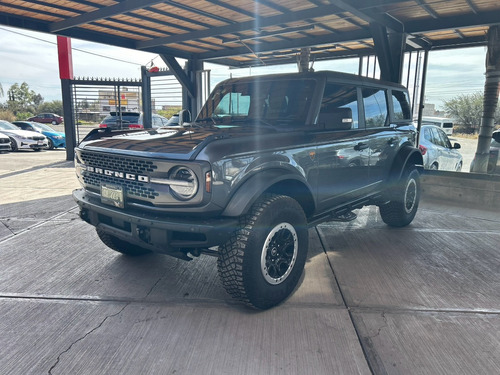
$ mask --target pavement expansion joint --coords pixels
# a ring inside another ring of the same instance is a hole
[[[41,219],[33,218],[0,218],[0,223],[4,225],[12,234],[8,235],[3,238],[0,238],[0,243],[6,242],[18,236],[28,232],[34,229],[50,222],[59,223],[61,224],[70,222],[75,220],[74,218],[68,219],[59,219],[63,216],[69,213],[75,209],[73,206],[72,208],[56,214],[48,218]],[[33,222],[37,223],[19,231],[14,233],[8,226],[8,221],[15,219],[18,221]]]

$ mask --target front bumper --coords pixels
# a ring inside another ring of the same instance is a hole
[[[34,141],[28,140],[22,139],[24,140],[18,141],[17,146],[18,144],[18,149],[31,149],[35,150],[39,149],[43,149],[47,147],[47,143],[45,142]]]
[[[59,139],[51,138],[51,140],[54,146],[54,148],[66,148],[66,143],[65,139]]]
[[[203,249],[221,245],[228,241],[232,233],[236,230],[238,223],[238,218],[218,218],[176,217],[140,212],[127,211],[104,204],[86,194],[84,189],[80,189],[73,192],[73,197],[80,208],[80,215],[83,220],[104,231],[125,241],[158,253],[170,254],[189,249]]]

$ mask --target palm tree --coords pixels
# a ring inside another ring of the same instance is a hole
[[[500,86],[500,25],[490,26],[488,33],[488,49],[486,59],[486,75],[484,91],[483,106],[483,112],[482,119],[479,131],[478,143],[475,157],[475,161],[471,172],[482,173],[487,173],[487,168],[489,157],[489,151],[492,134],[495,125],[494,120],[495,111],[498,103]]]

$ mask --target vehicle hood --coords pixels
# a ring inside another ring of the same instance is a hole
[[[13,130],[7,129],[9,130],[1,129],[0,131],[4,134],[11,135],[15,135],[20,136],[26,138],[31,138],[34,136],[42,136],[44,135],[36,132],[23,130]]]
[[[95,129],[80,143],[79,148],[90,149],[101,152],[108,152],[125,153],[131,155],[180,159],[188,160],[194,158],[206,145],[220,140],[247,137],[255,140],[255,135],[275,135],[281,138],[286,138],[274,129],[255,128],[249,127],[227,127],[223,128],[213,127],[187,127],[183,128],[175,127],[166,127],[151,130],[108,132],[102,129]]]
[[[9,137],[5,134],[1,132],[0,133],[0,138],[7,138]]]
[[[139,131],[119,132],[115,135],[109,136],[105,132],[100,135],[96,133],[91,137],[92,132],[80,143],[79,147],[82,148],[96,149],[98,151],[107,151],[111,149],[119,153],[124,150],[129,154],[140,153],[142,154],[147,153],[151,156],[156,155],[164,157],[169,157],[174,154],[186,159],[192,156],[202,144],[206,144],[219,138],[224,137],[224,133],[218,129],[202,128],[159,128],[154,130]]]

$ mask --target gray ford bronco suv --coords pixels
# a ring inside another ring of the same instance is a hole
[[[382,221],[391,226],[402,227],[411,223],[418,208],[420,193],[419,173],[422,166],[422,155],[415,146],[416,130],[412,122],[407,90],[403,86],[347,74],[332,72],[310,72],[229,79],[217,85],[195,120],[174,128],[121,131],[94,129],[76,148],[76,173],[83,188],[72,193],[79,206],[81,218],[95,227],[99,237],[111,249],[127,255],[137,255],[154,252],[189,260],[203,253],[218,256],[218,273],[227,292],[239,300],[258,309],[270,308],[286,299],[296,286],[303,271],[308,249],[308,228],[322,222],[337,220],[346,221],[356,219],[353,211],[366,205],[378,205]]]

